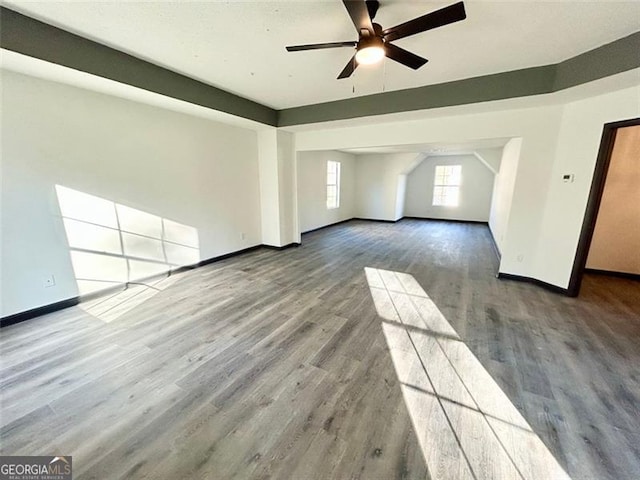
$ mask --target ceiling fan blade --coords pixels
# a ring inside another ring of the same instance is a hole
[[[355,58],[355,54],[349,61],[345,67],[340,73],[337,78],[338,79],[342,79],[347,78],[352,75],[353,71],[354,72],[358,65]]]
[[[410,68],[416,70],[428,62],[428,60],[412,53],[393,44],[385,43],[385,55],[389,58]]]
[[[458,3],[451,5],[396,26],[383,30],[382,35],[386,41],[391,41],[406,37],[432,29],[466,19],[466,14],[463,1]]]
[[[355,41],[348,41],[344,42],[334,42],[315,44],[311,44],[291,46],[287,46],[286,50],[290,52],[299,51],[313,50],[320,49],[337,48],[342,47],[355,47],[358,43]]]
[[[379,8],[379,0],[366,0],[366,4],[369,16],[372,21],[375,17]]]
[[[367,6],[364,0],[343,0],[343,3],[349,14],[359,35],[362,29],[366,29],[373,34],[374,30]]]

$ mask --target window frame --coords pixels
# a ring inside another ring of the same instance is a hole
[[[328,160],[326,165],[327,165],[325,182],[326,184],[326,206],[328,210],[340,208],[340,197],[341,163],[338,161]],[[333,182],[330,177],[334,176]],[[335,194],[329,193],[333,190]]]
[[[436,165],[434,171],[433,189],[432,196],[432,206],[437,207],[442,207],[457,208],[460,204],[460,196],[462,184],[462,165],[458,164],[446,164],[442,165]]]

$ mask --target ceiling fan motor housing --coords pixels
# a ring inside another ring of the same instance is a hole
[[[361,37],[357,44],[356,50],[360,50],[373,47],[384,48],[384,41],[381,37],[375,36],[370,36],[366,37]]]

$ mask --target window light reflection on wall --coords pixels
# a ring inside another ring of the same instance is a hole
[[[200,259],[198,229],[156,215],[60,185],[56,185],[57,197],[70,251],[71,260],[79,291],[81,295],[124,283],[130,282],[166,272],[181,266],[196,264]]]

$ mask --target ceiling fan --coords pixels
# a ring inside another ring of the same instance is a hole
[[[344,47],[356,47],[356,52],[338,76],[338,79],[348,78],[355,70],[359,64],[371,64],[381,60],[385,56],[412,69],[416,70],[429,61],[389,42],[459,21],[464,20],[466,16],[463,2],[459,2],[390,28],[384,29],[378,24],[373,21],[379,7],[379,0],[342,0],[358,33],[358,41],[331,42],[327,43],[287,46],[286,50],[290,52],[298,51]]]

